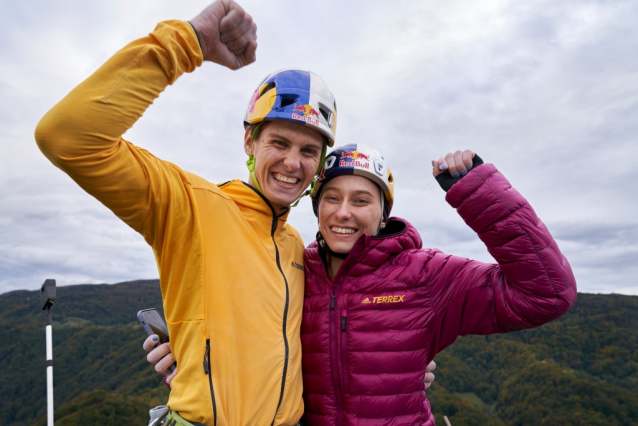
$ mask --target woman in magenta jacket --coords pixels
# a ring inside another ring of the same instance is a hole
[[[434,425],[434,420],[424,390],[424,368],[436,355],[462,335],[502,333],[540,326],[563,315],[576,300],[576,284],[570,266],[545,226],[528,203],[492,164],[485,164],[471,151],[451,153],[433,163],[433,174],[447,193],[446,199],[486,245],[497,265],[444,254],[436,249],[423,248],[418,231],[404,219],[389,217],[393,202],[393,177],[383,158],[369,147],[359,144],[339,147],[327,156],[313,198],[313,207],[319,222],[318,239],[305,250],[306,280],[302,336],[305,413],[302,423],[306,426],[325,425]]]
[[[460,335],[502,333],[540,326],[563,315],[576,300],[576,285],[570,266],[545,226],[527,202],[491,164],[486,164],[471,151],[451,153],[433,163],[433,175],[447,193],[446,199],[486,245],[497,265],[444,254],[436,249],[424,249],[418,231],[404,219],[389,217],[394,199],[393,177],[384,159],[374,150],[363,144],[338,147],[327,156],[313,195],[313,207],[319,223],[318,239],[305,250],[305,299],[301,333],[305,412],[303,426],[324,426],[435,425],[425,392],[424,373],[429,362]],[[175,361],[163,345],[148,357],[160,372]],[[154,346],[150,336],[144,344],[147,351]]]

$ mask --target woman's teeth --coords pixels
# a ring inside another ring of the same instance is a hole
[[[298,180],[297,178],[291,178],[278,174],[274,174],[276,175],[273,175],[275,179],[281,182],[291,184],[296,184]]]
[[[354,229],[344,228],[334,227],[332,227],[330,228],[332,232],[340,234],[354,234],[356,231]]]

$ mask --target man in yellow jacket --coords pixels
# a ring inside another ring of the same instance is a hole
[[[217,185],[156,157],[120,137],[138,120],[157,96],[185,72],[193,72],[205,59],[236,70],[255,61],[256,29],[251,17],[231,0],[218,0],[190,22],[170,21],[160,23],[150,35],[127,45],[72,91],[43,117],[36,130],[36,141],[48,159],[143,237],[153,249],[159,272],[165,314],[171,338],[171,349],[181,372],[173,381],[168,406],[189,422],[211,425],[295,425],[303,414],[301,367],[300,328],[303,297],[303,243],[297,231],[286,223],[289,208],[312,182],[328,145],[333,145],[336,126],[336,107],[332,94],[320,77],[305,71],[289,70],[269,75],[253,94],[245,118],[244,148],[249,159],[250,176],[247,183],[237,180]]]

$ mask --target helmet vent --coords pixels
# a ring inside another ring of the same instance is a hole
[[[319,111],[323,117],[330,127],[332,126],[332,113],[328,110],[321,106],[319,107]]]
[[[294,104],[298,98],[298,96],[288,96],[285,95],[281,96],[281,99],[279,108],[283,108],[290,105]]]
[[[264,95],[267,92],[275,88],[276,86],[275,82],[271,82],[262,90],[259,96],[260,97]]]

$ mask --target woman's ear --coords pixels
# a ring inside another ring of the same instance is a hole
[[[387,224],[383,221],[382,221],[380,226],[382,230],[383,229],[384,229],[386,225]]]

